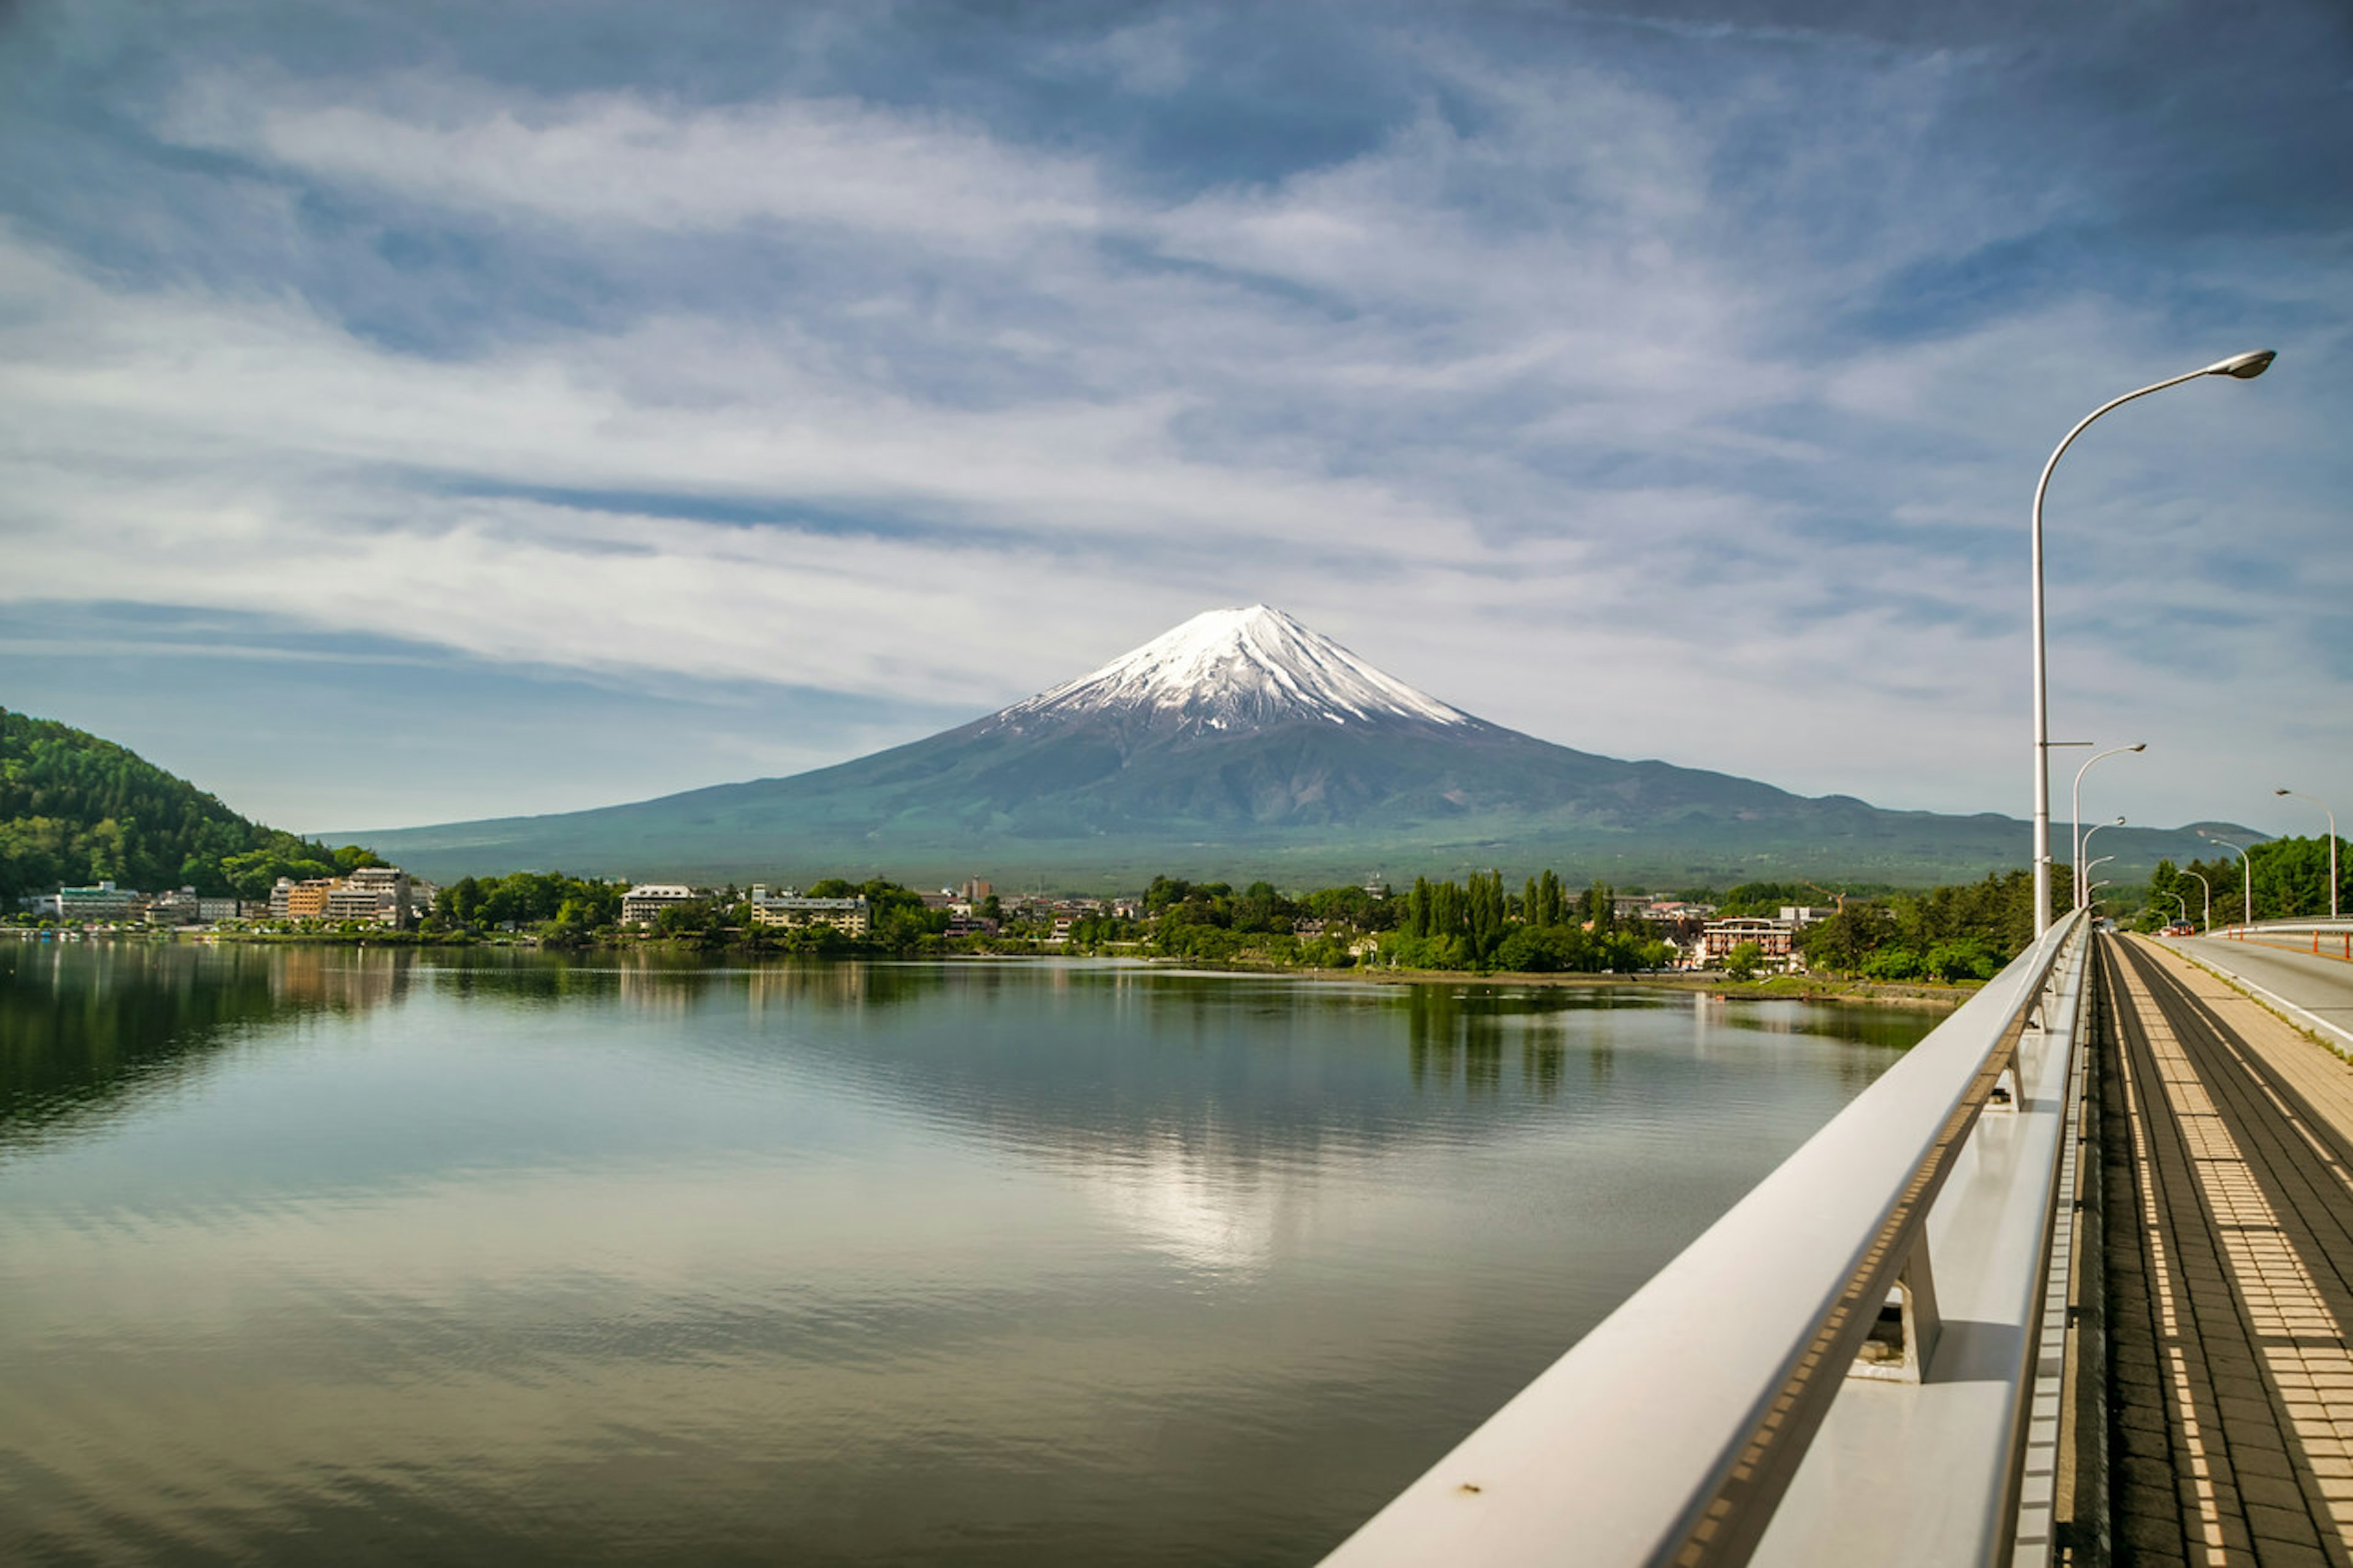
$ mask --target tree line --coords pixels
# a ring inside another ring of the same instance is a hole
[[[903,952],[937,945],[949,916],[926,907],[920,893],[885,879],[855,883],[835,879],[818,881],[806,891],[809,898],[867,898],[871,930],[862,939],[824,925],[776,929],[760,925],[747,894],[732,884],[704,898],[681,901],[660,910],[650,928],[652,936],[703,947],[812,953]],[[484,879],[469,876],[440,889],[421,931],[427,935],[480,935],[501,930],[530,933],[549,947],[583,947],[617,932],[627,885],[619,882],[527,871]]]
[[[2209,888],[2212,922],[2219,925],[2257,921],[2326,916],[2329,910],[2330,839],[2325,836],[2273,839],[2250,846],[2242,866],[2240,855],[2225,850],[2179,867],[2169,858],[2160,860],[2151,875],[2139,922],[2143,929],[2156,929],[2186,914],[2191,922],[2202,925],[2207,918]],[[2337,903],[2339,910],[2353,910],[2353,841],[2336,840],[2339,881]],[[2246,907],[2252,882],[2253,911]]]

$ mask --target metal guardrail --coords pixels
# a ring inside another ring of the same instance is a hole
[[[1967,1420],[1986,1495],[1973,1503],[1941,1495],[1919,1518],[1968,1516],[1922,1549],[1853,1560],[1990,1562],[2012,1555],[2048,1252],[2089,932],[2081,915],[2065,920],[1964,1005],[1631,1298],[1325,1559],[1330,1568],[1435,1563],[1719,1565],[1749,1561],[1842,1390],[1901,1403],[1902,1392],[1850,1374],[1935,1384],[1940,1324],[1929,1254],[2005,1277],[1991,1306],[1972,1299],[1972,1310],[2012,1321],[1969,1322],[1971,1377],[2008,1379],[2004,1399],[1971,1401]],[[1805,1548],[1785,1546],[1764,1556],[1820,1562],[1820,1507],[1809,1505]],[[1925,1486],[1951,1488],[1955,1468],[1940,1461],[1919,1468]],[[1956,1205],[1937,1205],[1949,1177],[1967,1167]],[[2001,1133],[1972,1139],[1991,1111]],[[1886,1475],[1857,1479],[1885,1490]]]
[[[2287,948],[2300,948],[2316,953],[2353,959],[2353,919],[2314,918],[2260,921],[2253,923],[2220,923],[2205,933],[2209,937],[2247,942]]]

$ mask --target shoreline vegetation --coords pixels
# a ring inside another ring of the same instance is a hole
[[[886,880],[816,882],[810,898],[862,900],[867,930],[855,935],[824,924],[769,928],[736,887],[665,908],[647,928],[620,924],[622,883],[549,872],[462,879],[438,890],[431,911],[413,930],[317,922],[244,922],[175,934],[202,941],[392,947],[516,947],[562,952],[646,952],[728,959],[1124,958],[1206,970],[1406,984],[1630,985],[1755,996],[1954,1006],[2004,964],[2031,936],[2031,880],[2023,870],[1921,892],[1765,882],[1656,894],[1657,908],[1704,906],[1716,918],[1768,915],[1818,895],[1838,906],[1794,932],[1791,968],[1746,942],[1706,969],[1686,967],[1700,918],[1643,919],[1606,882],[1574,890],[1549,869],[1511,891],[1499,873],[1474,874],[1466,884],[1419,879],[1408,889],[1343,886],[1288,896],[1261,879],[1244,888],[1156,876],[1141,899],[1006,902],[991,896],[972,910],[988,929],[948,936],[951,912],[917,891]]]
[[[1221,961],[1004,942],[984,949],[818,951],[736,942],[717,945],[653,936],[554,948],[526,933],[302,931],[237,929],[125,928],[88,932],[19,926],[0,928],[0,934],[27,940],[126,941],[284,946],[547,952],[579,956],[628,952],[721,960],[989,963],[1116,960],[1174,972],[1281,976],[1308,981],[1396,985],[1673,990],[1725,998],[1841,1003],[1942,1009],[1955,1008],[1977,993],[1982,981],[1898,983],[1823,975],[1778,974],[1734,979],[1719,971],[1475,972],[1365,966],[1324,968],[1244,959]]]

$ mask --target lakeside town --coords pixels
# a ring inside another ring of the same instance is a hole
[[[603,894],[613,918],[586,928],[599,942],[797,933],[820,935],[818,951],[854,952],[877,948],[886,906],[921,916],[896,922],[887,951],[1089,952],[1316,959],[1318,967],[1401,964],[1405,942],[1431,934],[1429,913],[1415,921],[1411,900],[1377,880],[1293,902],[1258,882],[1241,897],[1268,906],[1242,934],[1268,938],[1253,952],[1200,954],[1198,944],[1168,942],[1172,928],[1204,924],[1183,917],[1207,900],[1232,894],[1227,883],[1197,885],[1158,878],[1147,891],[1105,897],[1000,893],[984,878],[928,892],[881,884],[857,890],[837,881],[799,887],[560,879]],[[208,896],[190,886],[150,893],[103,880],[21,899],[18,931],[78,935],[133,931],[335,940],[404,932],[428,938],[480,933],[530,945],[551,935],[522,910],[480,921],[490,900],[473,878],[445,887],[390,865],[364,865],[334,878],[278,879],[266,900]],[[1646,969],[1804,973],[1803,932],[1838,912],[1831,907],[1782,903],[1770,913],[1725,913],[1711,903],[1597,888],[1562,899],[1549,872],[1554,910],[1544,920],[1546,893],[1534,879],[1524,899],[1497,894],[1502,923],[1560,925],[1630,939]]]

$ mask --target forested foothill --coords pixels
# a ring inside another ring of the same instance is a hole
[[[0,709],[0,910],[13,910],[24,896],[105,881],[146,890],[193,887],[205,895],[261,900],[281,875],[300,879],[339,876],[377,858],[356,846],[332,851],[325,845],[249,821],[195,786],[151,764],[125,747],[64,724]]]

